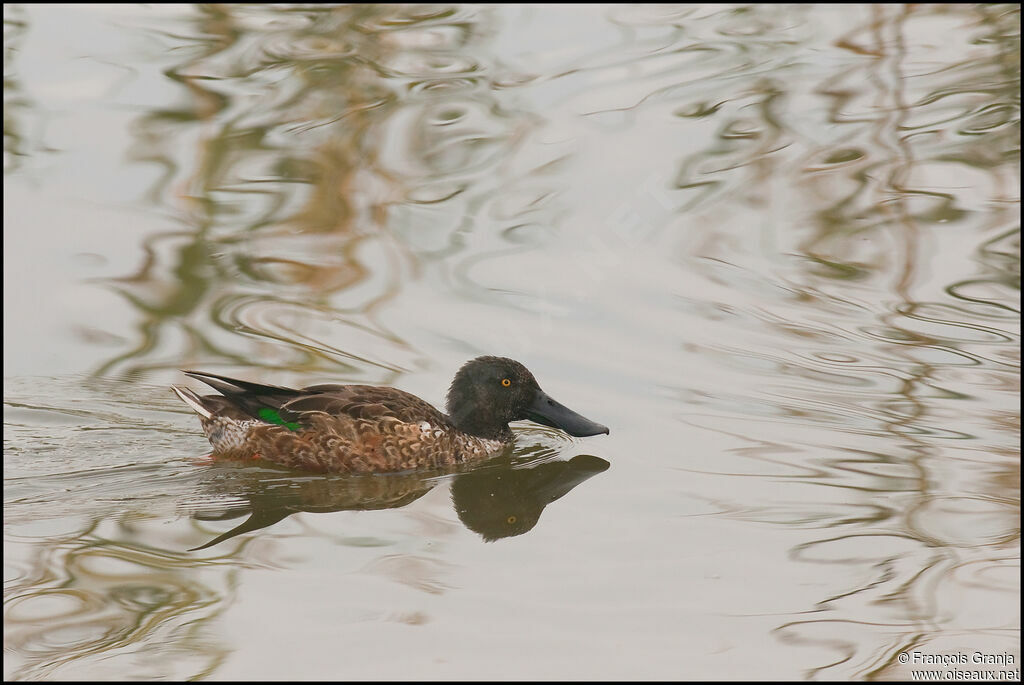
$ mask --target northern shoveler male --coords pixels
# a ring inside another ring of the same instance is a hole
[[[217,455],[238,458],[262,458],[288,467],[319,472],[383,472],[453,465],[482,459],[501,451],[515,439],[508,422],[525,419],[560,429],[576,437],[610,433],[607,427],[588,420],[544,394],[531,372],[520,363],[508,358],[485,356],[469,361],[458,370],[447,394],[447,415],[418,397],[395,388],[360,385],[315,385],[300,389],[262,385],[202,372],[184,371],[222,394],[201,396],[187,388],[172,386],[175,393],[199,415],[203,428]]]

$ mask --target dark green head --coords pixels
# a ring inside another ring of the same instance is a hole
[[[511,359],[491,356],[483,356],[469,361],[459,369],[450,387],[447,398],[447,411],[455,426],[465,432],[482,438],[511,440],[512,435],[507,423],[517,420],[530,420],[563,430],[573,436],[582,437],[610,433],[608,428],[587,419],[555,401],[543,392],[532,374],[525,366]]]

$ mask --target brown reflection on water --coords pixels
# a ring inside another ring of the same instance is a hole
[[[31,539],[8,538],[5,543],[5,561],[24,571],[5,587],[5,649],[11,650],[7,671],[13,679],[66,678],[86,667],[100,679],[200,678],[210,675],[230,652],[210,626],[229,604],[239,569],[211,562],[204,573],[198,574],[188,556],[148,546],[138,533],[148,522],[128,515],[94,520],[85,527],[35,545]],[[159,650],[138,648],[146,643],[162,645]]]
[[[20,165],[21,158],[29,154],[30,141],[28,139],[31,134],[28,130],[32,103],[22,87],[15,69],[11,68],[12,63],[17,59],[19,50],[28,25],[21,8],[12,7],[9,12],[5,9],[4,20],[4,84],[3,89],[4,115],[4,174],[16,171]]]
[[[419,269],[418,258],[395,229],[390,209],[396,203],[429,205],[456,197],[472,179],[490,170],[510,143],[513,119],[493,99],[483,45],[489,30],[487,7],[444,8],[410,5],[305,6],[268,10],[256,6],[203,5],[183,29],[191,38],[191,57],[165,70],[183,88],[184,102],[175,108],[154,110],[136,121],[136,161],[165,169],[150,198],[182,229],[147,236],[144,245],[146,258],[139,271],[112,284],[140,313],[135,346],[100,366],[95,374],[138,378],[155,369],[214,362],[306,372],[327,369],[355,374],[368,362],[384,372],[373,380],[391,383],[400,369],[386,359],[417,357],[403,338],[381,323],[376,310],[395,297]],[[371,360],[336,346],[338,340],[354,340],[366,348],[368,335],[382,352]]]
[[[961,584],[963,567],[1001,569],[1019,553],[1019,450],[1006,440],[1019,439],[1019,414],[991,413],[994,404],[978,400],[977,385],[1019,394],[1019,340],[1006,333],[1005,322],[1019,320],[1019,229],[1016,204],[1017,180],[1005,160],[1019,151],[1019,121],[1002,114],[1015,108],[1019,95],[1019,73],[1005,68],[1020,52],[1014,12],[988,7],[873,6],[869,23],[851,29],[836,45],[869,58],[833,75],[814,90],[833,100],[831,141],[816,150],[790,126],[762,113],[756,126],[736,118],[722,126],[716,146],[684,163],[679,189],[707,188],[694,207],[713,202],[715,193],[735,190],[735,176],[748,164],[748,204],[772,206],[764,197],[777,170],[760,160],[765,150],[804,148],[805,184],[786,189],[814,209],[804,238],[794,245],[792,265],[779,265],[771,276],[791,289],[781,300],[802,304],[803,316],[786,315],[787,302],[749,314],[778,336],[768,351],[720,347],[724,359],[766,378],[765,410],[801,427],[801,444],[815,445],[813,423],[880,438],[847,448],[841,435],[824,438],[817,447],[842,456],[814,459],[820,467],[792,477],[809,484],[848,490],[846,507],[836,502],[815,514],[800,506],[760,509],[728,504],[740,519],[829,528],[829,535],[793,548],[795,562],[864,567],[865,581],[823,598],[807,617],[783,623],[776,632],[788,645],[828,647],[837,657],[806,672],[810,677],[906,678],[895,656],[908,649],[1014,651],[1000,625],[970,622],[985,612],[972,613],[958,643],[949,643],[951,605],[960,594],[981,605],[994,600]],[[907,40],[922,40],[916,23],[940,20],[952,14],[974,20],[973,40],[997,44],[1002,58],[970,60],[942,70],[922,69],[922,57],[908,64]],[[937,270],[929,256],[955,240],[969,245],[980,272],[966,277]],[[957,191],[954,163],[990,175],[987,207],[965,206]],[[760,461],[797,467],[795,458],[783,456],[792,443],[750,439],[756,445],[735,452]],[[736,263],[755,250],[719,243],[699,244],[694,252]],[[767,113],[773,101],[796,96],[777,84],[750,102]],[[963,429],[993,426],[989,435],[963,433]],[[791,377],[798,385],[782,388],[772,377]],[[723,162],[722,154],[741,156],[743,164]],[[973,288],[984,297],[966,297],[961,291]],[[779,479],[775,467],[758,475]],[[722,395],[735,408],[740,398]],[[876,292],[888,298],[879,308]]]

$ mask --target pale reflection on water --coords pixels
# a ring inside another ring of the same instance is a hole
[[[1019,576],[1019,7],[998,5],[750,6],[19,6],[5,5],[5,678],[75,678],[909,678],[899,652],[1020,655]],[[521,359],[553,394],[613,428],[610,436],[579,441],[524,425],[515,452],[470,472],[346,480],[317,478],[197,459],[209,450],[195,421],[165,388],[190,366],[278,384],[344,381],[393,384],[438,404],[458,364],[481,352]]]

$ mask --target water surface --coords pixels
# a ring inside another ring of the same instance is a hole
[[[900,652],[1012,654],[1020,668],[1019,7],[998,5],[672,6],[5,6],[4,363],[5,677],[11,679],[218,679],[497,678],[908,679]],[[287,386],[327,381],[396,385],[440,406],[454,370],[479,353],[522,360],[554,398],[611,428],[611,435],[580,440],[524,423],[514,452],[463,472],[327,478],[211,461],[196,419],[167,389],[189,367]]]

